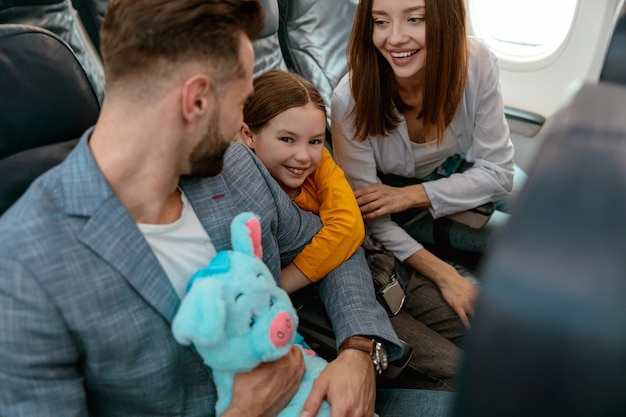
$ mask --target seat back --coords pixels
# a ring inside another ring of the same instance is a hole
[[[100,105],[94,89],[83,68],[70,47],[56,35],[44,29],[23,25],[0,25],[0,179],[0,214],[4,212],[26,189],[35,178],[51,167],[61,162],[86,128],[94,124],[98,116]]]
[[[570,416],[626,416],[626,307],[626,258],[624,254],[624,231],[626,227],[626,123],[623,110],[626,106],[626,87],[601,83],[584,85],[571,104],[556,118],[552,129],[547,135],[509,221],[499,233],[487,258],[483,272],[481,290],[463,363],[454,417],[493,416]]]
[[[101,103],[104,93],[104,73],[99,56],[74,9],[70,0],[21,0],[17,2],[13,0],[0,0],[0,24],[22,24],[44,28],[60,37],[71,47],[86,73]]]
[[[90,39],[94,47],[99,54],[100,37],[99,32],[103,21],[106,8],[110,0],[70,0],[73,6],[77,12]]]
[[[279,38],[283,55],[288,67],[313,83],[319,90],[326,104],[329,126],[330,124],[330,105],[332,92],[340,80],[347,72],[347,60],[346,49],[356,10],[358,0],[278,0],[280,11],[280,23]]]
[[[260,0],[264,10],[265,16],[265,24],[262,32],[258,39],[253,41],[253,46],[255,54],[255,59],[253,75],[255,77],[267,71],[277,69],[287,70],[287,66],[281,52],[279,40],[279,10],[277,0]]]

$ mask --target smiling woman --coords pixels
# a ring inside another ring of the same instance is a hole
[[[499,67],[496,59],[484,42],[467,36],[464,0],[362,0],[358,7],[348,47],[349,72],[334,90],[331,108],[334,157],[351,184],[369,233],[400,260],[411,266],[414,272],[406,284],[406,300],[402,311],[391,319],[399,336],[412,344],[414,354],[406,370],[411,369],[404,382],[413,388],[433,387],[447,390],[453,387],[459,350],[472,314],[477,288],[446,260],[451,248],[475,255],[485,250],[491,230],[508,216],[498,209],[486,226],[475,228],[453,221],[449,216],[486,204],[491,208],[511,191],[514,168],[512,146],[499,87]]]

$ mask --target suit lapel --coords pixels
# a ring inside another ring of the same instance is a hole
[[[231,220],[238,212],[234,206],[228,188],[224,179],[220,174],[216,177],[200,181],[196,180],[181,180],[181,186],[202,224],[207,232],[217,251],[231,249],[230,224]]]
[[[77,235],[78,239],[125,278],[138,294],[167,320],[171,321],[180,303],[178,296],[145,239],[128,213],[117,198],[96,164],[88,146],[88,138],[92,130],[86,131],[79,143],[60,167],[64,172],[60,176],[63,180],[61,187],[63,195],[62,202],[66,214],[87,219],[86,223]]]
[[[138,294],[165,318],[171,322],[179,305],[180,301],[173,287],[152,251],[131,217],[112,192],[98,207],[79,234],[78,238],[125,278]]]

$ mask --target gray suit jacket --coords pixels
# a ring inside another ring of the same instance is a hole
[[[74,416],[95,415],[118,416],[198,416],[214,415],[215,391],[209,371],[190,348],[178,345],[171,336],[170,324],[180,302],[166,275],[130,216],[115,195],[95,163],[87,144],[88,131],[65,161],[35,181],[27,192],[0,220],[0,416]],[[227,153],[223,174],[211,179],[181,181],[181,185],[218,250],[230,248],[230,221],[241,211],[253,211],[262,219],[264,260],[278,279],[281,263],[289,262],[317,231],[320,225],[318,218],[297,208],[286,196],[252,153],[241,145],[233,144]],[[360,251],[321,282],[320,293],[333,323],[338,343],[351,334],[370,334],[398,343],[384,311],[375,300],[367,265]]]

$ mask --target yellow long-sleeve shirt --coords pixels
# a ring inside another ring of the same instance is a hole
[[[362,216],[352,190],[342,170],[334,161],[329,151],[325,148],[320,162],[314,173],[309,176],[302,185],[300,194],[293,200],[301,209],[312,212],[320,216],[323,226],[308,244],[294,260],[295,264],[309,280],[314,282],[323,278],[330,272],[350,257],[356,251],[363,241],[365,231]]]

